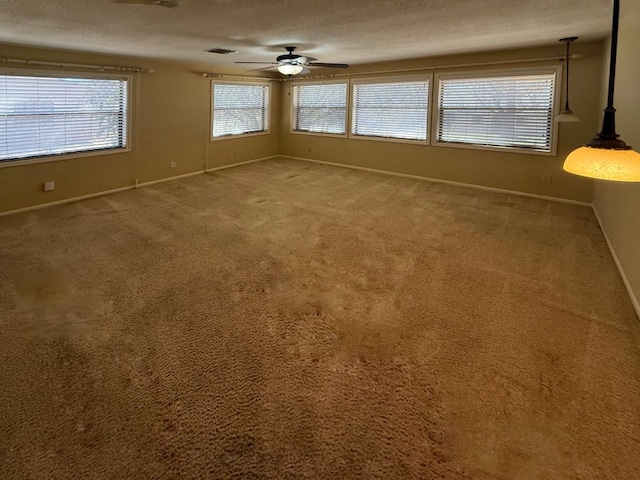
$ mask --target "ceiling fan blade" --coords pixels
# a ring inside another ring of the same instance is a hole
[[[320,67],[335,68],[348,68],[350,64],[334,63],[333,63],[311,62],[307,63],[308,66]]]
[[[293,53],[296,47],[290,46],[285,47],[288,53],[277,57],[275,62],[254,62],[236,61],[235,64],[257,64],[272,65],[270,66],[249,71],[265,70],[271,68],[271,66],[290,66],[311,67],[340,68],[348,68],[350,64],[316,62],[317,58],[298,55]],[[309,69],[305,68],[301,72],[297,72],[303,74],[310,73]]]
[[[274,68],[274,65],[269,65],[269,66],[261,68],[254,69],[246,71],[248,72],[246,73],[251,72],[260,71],[269,69]],[[237,61],[236,63],[238,63]]]

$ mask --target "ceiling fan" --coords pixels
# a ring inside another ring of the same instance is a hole
[[[304,71],[308,72],[305,67],[347,68],[349,68],[349,64],[335,63],[328,63],[316,62],[316,58],[296,54],[292,53],[296,50],[296,46],[286,46],[287,54],[280,55],[276,58],[276,62],[234,62],[238,64],[269,64],[269,66],[256,70],[266,70],[275,66],[279,72],[285,75],[290,76],[296,75]]]
[[[127,4],[159,6],[173,8],[178,6],[177,0],[112,0],[112,3],[118,3]]]

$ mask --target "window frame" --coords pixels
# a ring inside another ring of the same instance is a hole
[[[43,155],[21,158],[0,160],[0,168],[51,162],[81,158],[128,153],[132,151],[132,126],[134,113],[132,107],[133,75],[124,73],[83,72],[75,71],[60,71],[39,69],[0,67],[0,75],[6,76],[70,78],[116,80],[124,80],[126,84],[126,118],[124,123],[126,130],[124,147],[103,148],[94,150],[76,151],[55,154]]]
[[[301,79],[290,83],[290,133],[293,134],[340,138],[348,138],[348,134],[350,127],[350,111],[349,106],[351,102],[350,87],[350,83],[349,79],[341,79],[323,80],[319,81],[315,80],[307,80]],[[295,129],[295,123],[296,113],[295,115],[296,108],[294,100],[294,88],[302,86],[323,85],[327,84],[343,84],[346,86],[345,99],[345,128],[343,133],[315,132]]]
[[[273,121],[272,116],[272,86],[270,82],[266,80],[257,79],[254,81],[244,80],[240,81],[212,79],[210,83],[210,99],[209,103],[210,107],[209,137],[211,142],[233,139],[243,138],[270,134]],[[257,86],[266,87],[267,91],[267,105],[265,119],[268,127],[265,130],[214,137],[214,130],[215,111],[214,102],[214,91],[215,85]]]
[[[431,115],[432,126],[431,131],[431,146],[499,152],[547,156],[557,156],[558,132],[558,124],[553,120],[558,109],[561,95],[559,91],[562,74],[562,65],[545,65],[541,67],[501,69],[494,69],[456,72],[444,71],[435,74],[434,86],[432,90],[433,100]],[[485,78],[550,74],[555,74],[552,89],[551,116],[550,141],[550,152],[532,149],[506,146],[503,147],[466,143],[442,142],[438,140],[440,106],[439,103],[441,79]]]
[[[350,139],[372,141],[400,143],[404,143],[418,145],[431,145],[431,121],[433,98],[433,73],[426,74],[418,74],[398,76],[376,77],[370,77],[351,80],[350,93],[349,124],[348,135]],[[425,118],[426,136],[424,140],[418,139],[408,139],[396,137],[387,137],[368,135],[359,135],[354,132],[355,124],[354,120],[356,107],[354,99],[356,98],[355,91],[357,85],[363,85],[397,83],[412,83],[420,81],[428,81],[427,104],[427,110]]]

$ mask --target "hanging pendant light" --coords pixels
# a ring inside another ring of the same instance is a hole
[[[640,182],[640,153],[636,152],[623,141],[619,139],[619,135],[615,131],[615,109],[613,105],[618,34],[619,12],[620,4],[619,0],[614,0],[612,33],[607,106],[605,110],[602,128],[601,132],[592,141],[570,153],[564,163],[563,169],[570,173],[598,179],[631,182]]]
[[[575,113],[570,109],[569,104],[569,83],[570,44],[579,38],[577,37],[568,37],[558,40],[566,43],[566,54],[565,58],[566,64],[566,68],[565,107],[564,109],[555,119],[556,122],[577,122],[580,120]]]

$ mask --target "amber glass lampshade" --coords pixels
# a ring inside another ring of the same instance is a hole
[[[640,182],[640,154],[634,151],[621,140],[616,132],[615,123],[615,116],[616,110],[613,105],[614,95],[618,35],[620,0],[614,0],[609,73],[608,95],[607,106],[604,112],[602,130],[592,141],[570,153],[564,162],[563,169],[568,172],[579,175],[599,179],[627,182]]]
[[[628,182],[640,182],[640,153],[630,149],[623,150],[596,148],[588,146],[583,146],[570,153],[566,159],[563,167],[565,171],[575,174],[588,177],[600,179]]]

